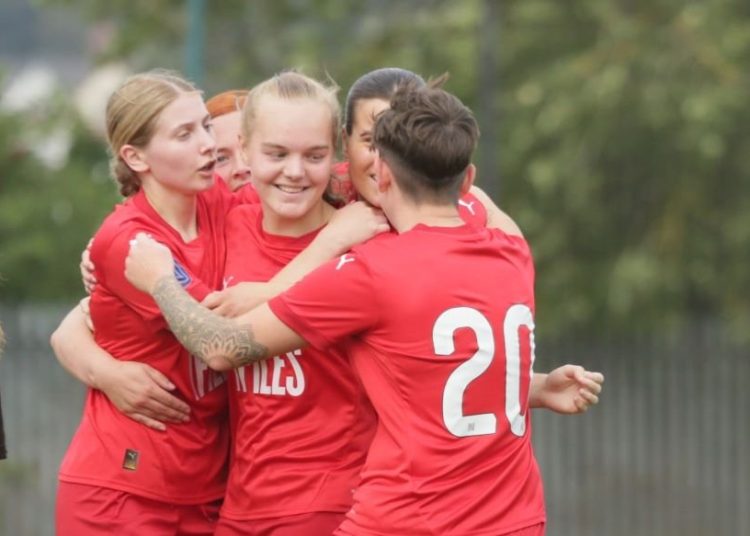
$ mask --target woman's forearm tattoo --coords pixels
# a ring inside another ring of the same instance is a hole
[[[233,320],[219,316],[201,305],[184,290],[175,278],[168,276],[159,280],[154,289],[153,297],[159,306],[173,333],[188,351],[208,364],[221,360],[227,361],[233,367],[238,367],[267,357],[268,348],[255,340],[251,326],[237,324]]]

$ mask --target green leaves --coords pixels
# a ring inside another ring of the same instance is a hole
[[[476,111],[483,134],[478,155],[480,184],[521,224],[536,254],[539,327],[549,332],[600,329],[665,329],[701,316],[727,319],[737,325],[750,319],[750,153],[749,122],[750,9],[742,2],[722,0],[707,2],[649,1],[467,0],[363,1],[330,0],[255,2],[209,2],[206,23],[206,94],[234,87],[248,87],[283,69],[296,66],[317,77],[331,76],[345,91],[356,78],[370,69],[394,64],[428,76],[450,71],[447,87]],[[81,8],[94,20],[107,20],[117,31],[106,56],[127,59],[134,68],[157,66],[181,69],[186,21],[183,2],[108,2],[47,0]],[[102,216],[112,204],[110,188],[90,184],[90,166],[105,159],[103,148],[84,154],[66,174],[73,194],[58,191],[44,206],[47,214],[69,215],[69,228],[80,249],[93,229],[92,218],[78,220],[78,212],[100,206]],[[76,260],[57,250],[60,241],[39,238],[7,250],[27,262],[18,274],[31,273],[31,243],[44,250],[37,262],[75,266]],[[34,199],[47,194],[27,161],[16,188],[28,187]],[[45,221],[47,232],[61,230],[49,215]],[[15,217],[14,224],[34,227],[35,223]],[[19,211],[25,202],[17,198],[12,206]]]

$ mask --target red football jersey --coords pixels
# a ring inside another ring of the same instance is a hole
[[[379,423],[355,497],[355,502],[337,534],[421,534],[496,535],[537,524],[545,519],[542,481],[532,449],[528,395],[533,362],[534,269],[529,247],[522,238],[470,225],[447,229],[420,225],[405,233],[381,235],[320,268],[270,303],[271,309],[286,324],[315,347],[327,347],[345,338],[355,367],[378,414]]]
[[[457,208],[460,216],[466,222],[481,227],[486,227],[488,218],[486,209],[479,199],[470,193],[468,193],[459,199]]]
[[[97,343],[117,359],[144,362],[164,373],[176,386],[176,395],[191,405],[190,422],[169,425],[166,432],[158,432],[134,421],[119,412],[102,392],[89,389],[81,423],[63,460],[60,472],[60,481],[88,484],[120,490],[163,501],[181,504],[196,504],[222,497],[226,483],[229,431],[226,422],[226,397],[225,376],[212,371],[198,359],[190,355],[170,332],[158,307],[151,297],[135,289],[124,277],[124,262],[129,249],[129,240],[142,230],[168,246],[174,255],[176,277],[189,293],[198,300],[221,286],[226,250],[224,237],[228,210],[238,202],[253,200],[253,195],[231,195],[221,179],[213,188],[198,195],[197,208],[198,236],[188,243],[152,208],[142,191],[118,206],[96,233],[90,254],[96,268],[97,285],[91,299],[91,316],[96,328],[94,335]]]
[[[229,481],[221,517],[237,520],[284,517],[311,512],[346,512],[352,504],[352,493],[359,481],[359,474],[375,429],[374,412],[345,354],[332,344],[318,349],[307,347],[241,368],[230,374],[229,385],[233,432],[233,449]],[[317,231],[298,237],[273,236],[262,229],[262,207],[246,205],[233,209],[230,214],[227,232],[228,250],[225,280],[230,286],[242,281],[268,281],[312,241]]]

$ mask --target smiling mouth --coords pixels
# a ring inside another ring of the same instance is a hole
[[[305,191],[308,187],[296,186],[278,185],[274,185],[274,187],[285,193],[290,194],[296,194]]]

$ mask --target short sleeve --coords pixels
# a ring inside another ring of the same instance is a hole
[[[129,242],[138,232],[146,232],[151,234],[156,240],[169,245],[169,240],[159,236],[154,229],[145,227],[130,230],[107,236],[96,236],[91,249],[91,259],[95,266],[95,272],[97,279],[103,288],[96,287],[95,291],[107,292],[118,298],[148,322],[153,324],[154,330],[160,329],[167,326],[160,309],[151,296],[135,288],[125,277],[125,260],[129,251]],[[185,263],[175,254],[174,249],[170,248],[175,256],[175,276],[183,287],[196,299],[200,301],[212,290],[191,271],[185,268]]]
[[[270,308],[279,319],[313,346],[320,349],[324,349],[338,341],[358,334],[373,327],[378,323],[381,312],[370,272],[364,259],[356,253],[349,252],[325,264],[311,273],[291,288],[269,302]]]
[[[470,193],[468,193],[459,199],[458,204],[458,209],[460,217],[464,220],[465,223],[473,225],[477,227],[486,227],[488,218],[486,209],[482,203],[477,197]]]

